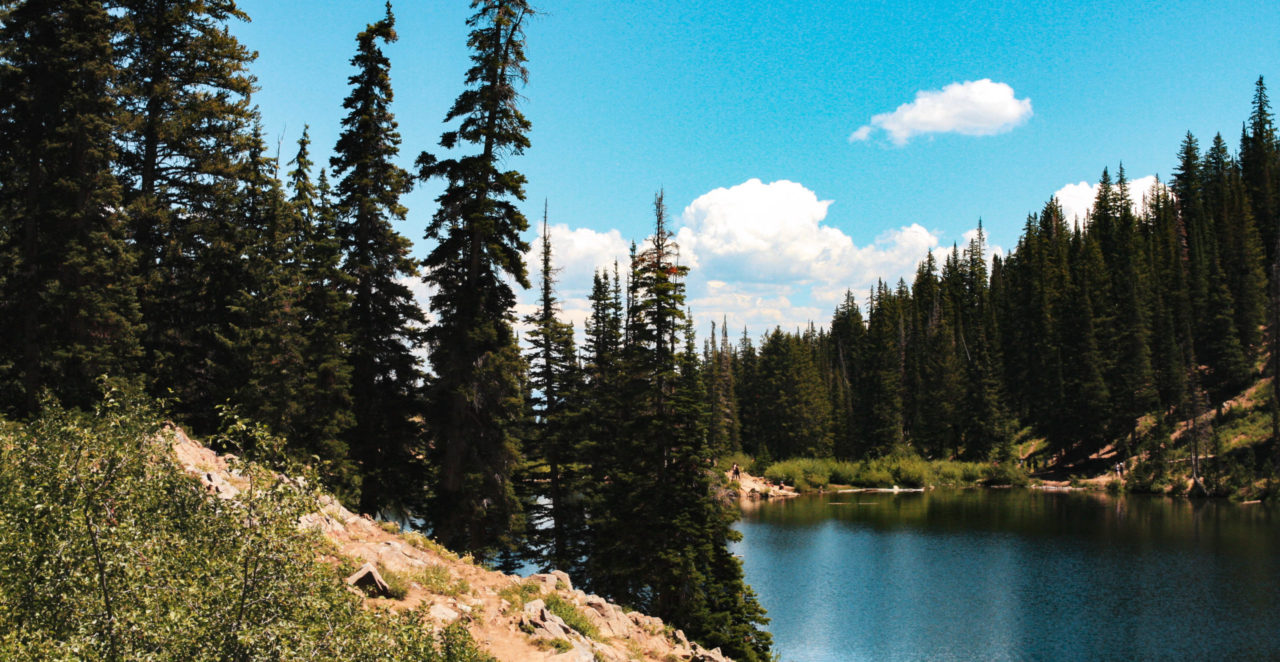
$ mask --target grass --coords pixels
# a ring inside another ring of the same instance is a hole
[[[471,592],[469,582],[460,578],[455,580],[447,568],[442,565],[429,565],[417,574],[415,579],[424,589],[432,593],[454,597]]]
[[[460,560],[460,557],[455,553],[449,550],[439,543],[418,532],[415,531],[402,534],[401,538],[413,546],[419,549],[432,552],[448,560],[455,561]]]
[[[514,583],[501,589],[498,594],[499,598],[508,602],[517,610],[523,609],[524,605],[529,601],[539,596],[541,592],[540,588],[537,584],[529,582]]]
[[[849,485],[858,487],[883,488],[961,487],[981,484],[1026,485],[1027,475],[1017,466],[939,460],[929,461],[914,455],[901,455],[854,462],[831,459],[797,458],[774,463],[763,473],[768,480],[790,485],[801,491],[823,489],[832,484]]]
[[[600,640],[599,632],[592,622],[571,602],[556,594],[550,594],[544,600],[549,611],[559,617],[571,628],[591,639]]]
[[[1265,406],[1256,406],[1249,409],[1234,409],[1225,413],[1220,421],[1216,422],[1216,432],[1222,441],[1224,450],[1230,450],[1247,446],[1251,446],[1266,440],[1270,435],[1270,415]]]
[[[539,637],[532,640],[533,645],[540,650],[554,650],[558,653],[564,653],[572,650],[573,646],[568,640],[562,638],[550,639],[543,637]]]
[[[387,597],[397,600],[403,600],[408,594],[411,584],[411,578],[407,575],[392,571],[379,564],[378,571],[388,586]]]
[[[389,587],[388,596],[399,601],[405,598],[413,584],[417,584],[425,590],[432,593],[452,597],[470,593],[470,584],[464,579],[455,579],[444,565],[429,565],[418,572],[396,572],[379,565],[377,569]]]

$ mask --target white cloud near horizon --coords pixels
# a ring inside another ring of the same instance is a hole
[[[1005,132],[1027,121],[1033,113],[1030,98],[1018,99],[1011,86],[986,79],[952,83],[939,90],[920,90],[912,102],[903,104],[892,112],[878,114],[872,117],[869,123],[855,130],[849,137],[850,142],[866,141],[877,129],[887,132],[891,141],[898,146],[904,145],[914,136],[933,133],[956,133],[973,136],[992,135]]]
[[[695,312],[699,336],[704,338],[712,321],[726,320],[735,339],[746,326],[753,338],[774,326],[793,331],[811,322],[824,327],[846,291],[852,291],[860,305],[879,279],[894,286],[901,277],[911,282],[916,268],[929,251],[941,251],[941,234],[915,223],[886,230],[861,247],[841,229],[826,223],[833,200],[824,200],[800,183],[784,180],[766,183],[754,178],[734,186],[714,189],[694,199],[672,223],[682,263],[692,268],[686,287],[687,305]],[[616,258],[625,274],[630,242],[616,230],[600,231],[554,223],[550,228],[553,260],[563,320],[572,322],[580,334],[588,314],[592,272],[599,268],[611,268]],[[521,317],[536,309],[540,237],[533,240],[526,256],[533,288],[520,293],[516,314]],[[987,245],[987,255],[1004,252],[997,246]],[[961,249],[973,234],[965,233]]]
[[[1081,181],[1077,183],[1068,183],[1054,193],[1054,195],[1063,209],[1065,218],[1069,222],[1076,218],[1083,224],[1096,199],[1099,185],[1097,182]],[[1149,195],[1158,180],[1153,174],[1128,181],[1130,198],[1133,202],[1135,213],[1141,214],[1146,210],[1145,197]]]

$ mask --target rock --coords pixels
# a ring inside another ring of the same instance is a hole
[[[526,615],[535,616],[545,609],[545,602],[539,598],[525,603],[523,611]]]
[[[460,617],[460,613],[441,604],[435,604],[428,610],[428,614],[431,618],[448,623],[455,621]]]
[[[573,591],[571,579],[567,573],[559,570],[553,570],[550,575],[556,579],[557,583],[562,582],[563,584],[563,589],[567,591]],[[551,588],[561,588],[557,585]]]
[[[348,585],[362,589],[367,593],[378,596],[388,597],[391,589],[372,564],[367,563],[345,580]]]
[[[592,662],[596,659],[593,653],[589,648],[583,647],[575,647],[574,649],[563,653],[552,656],[547,658],[548,662],[554,661],[557,662]]]
[[[559,580],[555,575],[548,573],[538,573],[530,576],[527,581],[535,583],[539,585],[542,591],[554,591]]]

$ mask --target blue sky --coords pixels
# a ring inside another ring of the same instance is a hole
[[[689,283],[690,302],[700,321],[726,316],[734,329],[826,323],[836,299],[847,286],[861,298],[878,276],[891,281],[911,272],[926,249],[958,242],[982,219],[992,245],[1012,247],[1026,218],[1056,192],[1080,198],[1104,167],[1123,162],[1130,178],[1170,175],[1179,141],[1189,129],[1205,144],[1220,130],[1234,148],[1259,74],[1266,77],[1280,100],[1280,2],[1010,2],[1002,3],[721,1],[546,2],[527,30],[530,79],[522,109],[533,123],[532,149],[508,163],[528,176],[526,212],[534,221],[548,199],[567,315],[581,321],[592,268],[651,230],[653,193],[662,187],[687,260],[696,267]],[[356,32],[382,15],[382,0],[240,0],[253,22],[231,28],[259,57],[253,68],[261,89],[255,96],[267,133],[288,158],[304,124],[310,124],[314,151],[323,158],[336,140]],[[400,41],[388,47],[406,168],[423,148],[436,152],[446,110],[460,90],[468,54],[465,47],[467,2],[401,1],[395,7]],[[427,183],[406,198],[410,219],[399,228],[426,255],[422,234],[440,185]]]

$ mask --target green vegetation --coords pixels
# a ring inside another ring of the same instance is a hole
[[[561,638],[549,639],[544,637],[534,638],[533,643],[535,647],[541,650],[553,650],[560,654],[572,650],[573,646],[568,640]]]
[[[429,565],[414,576],[415,580],[426,590],[432,593],[454,597],[469,593],[471,589],[469,583],[464,579],[460,578],[455,580],[447,568],[442,565]]]
[[[374,659],[483,660],[463,627],[455,626],[433,636],[418,614],[366,610],[319,557],[331,550],[316,533],[297,529],[298,517],[319,507],[316,494],[255,464],[235,467],[249,484],[235,499],[218,499],[176,467],[151,404],[141,398],[110,389],[94,413],[78,413],[47,402],[42,416],[25,425],[0,426],[0,566],[0,649],[13,659],[68,660]],[[275,443],[258,428],[250,428],[262,448]]]
[[[599,631],[591,621],[571,602],[556,594],[549,594],[545,599],[545,603],[549,611],[560,618],[570,627],[581,634],[591,639],[600,640]]]
[[[877,459],[853,462],[830,459],[796,458],[771,464],[763,474],[769,481],[785,483],[801,491],[823,489],[832,484],[871,488],[961,487],[982,484],[1005,485],[1026,485],[1029,479],[1023,471],[1015,466],[953,461],[927,460],[913,456],[892,456]]]
[[[511,604],[513,609],[518,610],[523,609],[525,603],[538,597],[541,593],[541,589],[537,584],[529,582],[518,582],[505,587],[499,591],[499,597]]]

